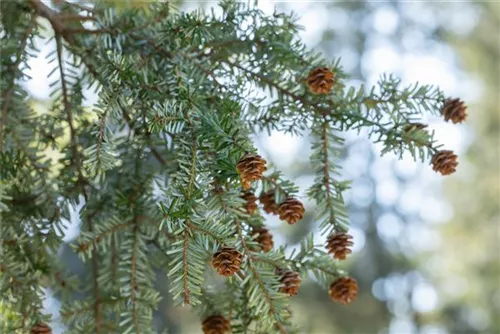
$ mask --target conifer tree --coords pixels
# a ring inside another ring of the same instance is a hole
[[[269,16],[255,8],[230,1],[221,1],[218,11],[182,13],[166,3],[150,3],[147,8],[119,10],[106,1],[90,7],[61,0],[49,4],[38,0],[1,2],[2,24],[0,144],[0,280],[1,303],[17,316],[4,325],[3,332],[50,333],[49,318],[41,313],[45,287],[63,293],[61,317],[71,333],[152,333],[152,314],[161,298],[170,298],[200,314],[200,329],[205,333],[291,333],[297,331],[289,306],[302,281],[313,277],[337,303],[348,304],[357,297],[357,282],[344,271],[340,262],[350,255],[352,242],[342,193],[350,187],[339,169],[339,156],[343,148],[342,131],[357,131],[383,146],[383,151],[400,157],[407,151],[417,160],[428,161],[436,171],[446,175],[453,173],[458,163],[455,153],[441,148],[421,120],[427,115],[442,115],[446,121],[463,122],[467,109],[461,100],[447,97],[437,87],[415,84],[404,87],[396,76],[383,75],[375,87],[347,87],[340,60],[328,60],[306,48],[299,38],[296,16],[277,12]],[[300,136],[311,135],[311,165],[317,177],[306,193],[318,206],[314,214],[327,238],[326,245],[315,245],[311,234],[291,255],[284,247],[276,248],[261,212],[278,215],[284,224],[300,224],[306,210],[296,186],[260,156],[250,139],[253,135],[274,130]],[[55,46],[47,60],[53,100],[49,112],[40,113],[33,110],[25,86],[29,58],[39,54],[33,40],[44,37],[43,27],[48,25],[51,37],[45,41]],[[80,204],[81,233],[72,244],[74,252],[89,265],[88,279],[80,281],[67,274],[67,269],[54,259],[61,244],[71,209]],[[154,286],[155,269],[166,272],[171,296],[161,296]],[[98,102],[90,108],[82,106],[85,92],[91,89],[98,94]],[[49,148],[63,153],[58,161],[47,155]],[[66,292],[81,289],[85,293],[64,298]]]

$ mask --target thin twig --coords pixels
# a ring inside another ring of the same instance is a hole
[[[188,267],[188,252],[189,234],[189,230],[194,227],[190,219],[186,219],[186,224],[187,228],[184,232],[183,255],[183,284],[184,304],[190,304],[190,299],[189,294],[190,292],[188,284],[188,276],[189,272]],[[191,168],[189,181],[186,192],[186,200],[190,200],[192,193],[195,179],[196,175],[197,151],[198,150],[197,145],[196,139],[193,139],[192,153]]]
[[[186,225],[191,229],[197,230],[211,237],[221,244],[223,245],[225,243],[224,240],[212,232],[201,227],[192,223],[188,220],[186,220]]]
[[[184,303],[187,305],[191,304],[190,303],[190,297],[189,295],[190,291],[188,285],[188,254],[187,254],[189,239],[188,230],[185,230],[184,233],[183,254],[183,293]]]
[[[289,197],[290,195],[277,181],[276,179],[269,176],[262,176],[261,180],[269,182],[273,184],[275,188],[279,189],[285,196],[285,197]]]
[[[41,16],[45,18],[50,22],[52,27],[56,33],[60,35],[66,40],[70,43],[74,42],[73,36],[67,32],[65,27],[63,23],[59,20],[58,13],[54,11],[43,3],[42,1],[38,0],[29,0],[32,5],[35,9],[37,13]]]
[[[330,213],[329,218],[334,227],[337,228],[337,225],[335,217],[335,213],[333,209],[333,201],[331,192],[330,179],[329,163],[328,150],[328,123],[325,116],[323,116],[322,132],[321,141],[322,139],[323,162],[323,169],[322,167],[323,175],[323,181],[326,188],[326,194],[329,212]]]

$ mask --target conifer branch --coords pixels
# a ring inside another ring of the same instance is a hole
[[[4,127],[7,122],[7,112],[11,99],[12,94],[14,90],[15,84],[15,80],[16,76],[12,74],[12,80],[8,83],[8,87],[2,94],[2,106],[0,118],[0,152],[3,152],[4,135],[3,131]],[[16,60],[12,65],[8,67],[8,71],[16,71],[21,62],[23,58],[22,53],[26,51],[26,47],[33,29],[37,26],[36,17],[37,16],[33,15],[26,31],[24,35],[21,39],[21,45],[17,48],[18,52],[16,55]]]
[[[104,140],[106,120],[108,111],[106,110],[99,118],[99,127],[97,135],[96,148],[96,153],[95,151],[97,166],[101,166],[102,164],[102,145]]]
[[[325,116],[323,116],[322,121],[322,134],[321,138],[322,142],[322,149],[323,153],[322,157],[323,163],[323,177],[324,177],[323,181],[326,191],[325,190],[326,200],[326,204],[329,210],[329,217],[330,223],[334,225],[335,228],[337,228],[336,223],[334,207],[331,188],[330,179],[330,173],[329,160],[328,149],[329,145],[328,140],[328,123]]]
[[[77,247],[81,250],[85,250],[89,248],[89,244],[93,244],[97,246],[99,242],[106,239],[108,235],[112,235],[121,230],[125,230],[126,229],[131,228],[134,226],[128,221],[123,223],[112,226],[111,229],[106,230],[96,234],[92,236],[92,239],[87,242],[80,242]]]
[[[73,41],[72,35],[67,34],[63,25],[53,15],[50,9],[37,0],[31,0],[42,15],[49,19],[55,31],[56,37],[56,49],[59,67],[63,97],[63,104],[67,117],[67,121],[70,131],[70,140],[72,154],[71,161],[75,167],[78,175],[78,185],[81,189],[87,204],[89,201],[89,195],[86,189],[88,183],[83,174],[78,145],[77,137],[72,110],[72,106],[69,100],[69,94],[63,66],[62,43],[60,36],[62,36],[69,42]],[[92,251],[92,262],[93,282],[95,331],[96,334],[101,333],[103,320],[102,319],[100,300],[99,272],[97,252],[94,248]],[[94,227],[91,219],[88,219],[87,222],[89,231],[92,232]]]
[[[111,258],[110,262],[111,266],[111,282],[115,283],[117,282],[118,272],[118,260],[119,262],[118,254],[118,250],[116,249],[115,240],[114,241],[115,237],[113,234],[111,237]]]
[[[25,21],[20,29],[5,19],[9,55],[1,57],[9,77],[3,85],[0,120],[0,150],[8,143],[9,151],[1,154],[2,175],[6,174],[7,191],[2,188],[0,208],[8,223],[0,225],[0,232],[4,237],[0,270],[9,281],[9,287],[18,298],[14,306],[25,332],[39,313],[40,288],[51,283],[72,287],[72,279],[60,276],[61,268],[51,263],[48,249],[36,255],[30,245],[55,250],[60,244],[68,209],[83,195],[85,202],[81,211],[82,231],[75,248],[79,256],[91,261],[87,299],[64,305],[61,313],[70,330],[101,334],[109,332],[147,333],[161,293],[153,288],[153,268],[166,267],[170,293],[177,302],[194,306],[202,302],[208,317],[203,322],[204,331],[214,326],[237,332],[289,332],[289,295],[296,294],[300,280],[311,274],[325,287],[344,274],[328,254],[320,250],[311,237],[301,243],[298,253],[285,257],[283,248],[271,250],[272,239],[267,230],[265,243],[255,233],[264,227],[263,217],[254,212],[255,195],[241,196],[241,159],[247,151],[255,151],[250,138],[265,128],[301,135],[311,129],[313,136],[311,163],[316,179],[307,194],[316,201],[322,230],[345,231],[348,221],[341,194],[350,184],[341,180],[336,160],[341,154],[342,138],[333,131],[364,130],[387,152],[427,155],[438,153],[433,137],[412,122],[427,112],[439,114],[444,94],[430,86],[401,87],[399,79],[384,76],[371,91],[345,87],[345,74],[337,61],[331,63],[312,52],[297,38],[298,28],[292,16],[276,13],[271,16],[228,0],[221,3],[223,15],[180,14],[156,3],[148,5],[148,10],[115,10],[111,4],[99,4],[96,10],[61,0],[51,8],[40,0],[28,0],[32,11],[16,1],[12,6]],[[48,56],[57,79],[49,84],[56,98],[51,114],[35,115],[26,104],[26,92],[15,80],[25,77],[23,63],[38,17],[48,19],[55,36],[55,51]],[[247,165],[254,186],[272,199],[273,209],[286,197],[291,204],[299,189],[277,171],[260,178],[265,166]],[[236,275],[223,293],[203,287],[207,257],[212,254],[212,265],[221,276]],[[457,163],[455,154],[445,150],[441,159],[433,159],[433,168],[444,173],[454,172]],[[82,106],[84,83],[97,90],[99,101],[91,111]],[[51,163],[44,149],[62,142],[63,164]],[[462,103],[454,106],[453,122],[466,118]],[[298,217],[303,217],[303,206],[297,204]],[[149,250],[164,256],[149,256]],[[208,184],[217,185],[212,192]]]
[[[337,272],[333,271],[330,269],[325,267],[318,264],[313,261],[307,261],[301,264],[303,266],[309,269],[317,269],[323,272],[328,275],[330,275],[334,277],[338,277],[340,274]]]
[[[200,231],[202,233],[212,238],[218,242],[222,245],[225,243],[223,239],[219,236],[214,233],[214,232],[204,228],[204,227],[191,223],[190,220],[186,220],[186,227],[187,225],[189,229],[194,230]]]
[[[183,293],[184,303],[187,305],[191,304],[190,303],[190,299],[189,295],[190,291],[188,285],[188,277],[189,273],[188,264],[188,255],[187,251],[188,249],[189,237],[187,229],[184,233],[183,254],[183,289],[184,289]],[[189,219],[187,222],[189,223]]]
[[[101,327],[103,322],[101,314],[101,299],[99,289],[100,289],[99,284],[99,272],[97,255],[97,251],[93,249],[92,256],[92,269],[93,285],[94,307],[95,333],[97,334],[101,333]],[[89,219],[89,231],[92,231],[93,226]]]
[[[140,334],[140,327],[138,323],[137,307],[136,292],[138,286],[136,280],[137,272],[136,274],[137,267],[137,263],[138,242],[139,234],[136,217],[134,217],[133,237],[132,252],[131,262],[130,279],[130,300],[132,308],[132,315],[134,327],[137,334]]]
[[[248,261],[248,266],[256,280],[260,289],[264,295],[268,304],[270,308],[270,312],[274,318],[277,329],[283,334],[287,333],[286,327],[282,324],[276,309],[274,302],[269,293],[260,275],[258,270],[253,263],[253,259],[250,251],[247,245],[244,237],[242,233],[242,229],[241,224],[239,220],[235,220],[236,227],[238,236],[242,246],[243,250],[244,256],[246,256]]]
[[[157,159],[159,163],[163,165],[167,165],[167,162],[156,149],[152,144],[152,143],[150,139],[150,134],[147,128],[145,128],[148,146],[152,153],[155,158]],[[121,106],[121,108],[124,118],[126,121],[129,127],[131,132],[134,132],[135,125],[132,120],[126,108],[127,107]]]
[[[279,183],[275,177],[269,176],[262,176],[261,180],[264,182],[268,182],[270,183],[284,195],[285,197],[289,197],[291,195],[289,191],[283,187],[283,185]]]

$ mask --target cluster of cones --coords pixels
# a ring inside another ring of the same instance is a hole
[[[267,163],[260,155],[247,153],[239,160],[236,167],[240,176],[241,183],[243,188],[246,192],[241,196],[246,202],[245,207],[246,213],[253,214],[257,209],[257,198],[252,191],[249,190],[251,186],[251,182],[256,181],[261,179],[265,170],[267,169],[266,164]],[[261,194],[259,199],[263,206],[264,212],[279,215],[280,219],[285,221],[289,224],[295,224],[304,217],[304,206],[300,201],[293,197],[288,197],[281,204],[276,203],[274,195],[275,191],[271,190]]]
[[[274,189],[261,193],[258,198],[250,189],[251,182],[261,179],[263,173],[266,169],[266,162],[260,155],[247,153],[238,163],[237,167],[242,185],[245,190],[241,197],[245,202],[243,208],[250,216],[258,210],[257,200],[261,203],[266,213],[279,215],[280,218],[290,224],[294,224],[304,217],[304,207],[302,203],[293,197],[287,197],[280,205],[276,202]],[[223,276],[232,276],[239,271],[243,258],[243,254],[233,247],[222,246],[217,252],[213,254],[211,263],[217,273]],[[349,277],[340,277],[331,284],[329,293],[333,300],[345,304],[349,303],[355,299],[358,290],[356,281]],[[343,260],[351,253],[352,237],[344,232],[340,232],[329,235],[326,246],[327,250],[335,259]],[[298,293],[301,281],[299,273],[290,269],[277,268],[276,273],[280,278],[280,286],[279,291],[292,296]],[[270,252],[274,245],[271,233],[263,225],[252,229],[251,236],[258,244],[263,252]],[[218,315],[206,319],[203,326],[205,333],[224,333],[223,329],[227,327],[223,317]],[[214,332],[210,332],[211,328],[216,328]]]
[[[332,282],[329,289],[330,296],[333,300],[342,304],[348,304],[356,298],[358,291],[358,286],[355,278],[347,277],[341,277]],[[327,252],[332,255],[334,259],[341,260],[345,260],[348,255],[353,251],[349,248],[353,245],[352,236],[344,232],[334,232],[328,236],[326,243]]]
[[[258,210],[257,199],[263,206],[265,213],[279,215],[280,219],[285,221],[289,224],[294,224],[304,217],[304,206],[300,201],[292,197],[288,197],[280,205],[276,202],[274,189],[264,192],[257,198],[251,190],[251,183],[261,179],[266,168],[266,162],[260,155],[247,153],[236,165],[242,186],[245,191],[241,197],[245,200],[244,209],[250,216]],[[212,256],[212,265],[221,276],[232,276],[239,270],[243,258],[242,254],[232,247],[222,247]],[[357,297],[358,287],[356,280],[347,276],[338,278],[330,284],[329,295],[334,301],[344,304],[352,302]],[[310,91],[316,94],[329,94],[335,83],[335,75],[328,67],[320,67],[312,70],[309,74],[306,81]],[[327,237],[326,249],[336,260],[344,260],[351,252],[352,236],[344,232],[335,232]],[[434,170],[444,175],[454,173],[458,164],[457,157],[452,151],[446,150],[436,151],[431,161]],[[459,99],[446,99],[440,112],[446,121],[451,121],[455,124],[463,122],[467,117],[465,103]],[[288,294],[292,296],[298,293],[301,281],[299,273],[288,269],[277,268],[276,272],[280,279],[280,292]],[[202,327],[204,334],[225,334],[231,331],[230,322],[221,315],[213,315],[203,321]],[[272,236],[265,227],[254,227],[251,234],[264,252],[270,251],[274,247]],[[409,123],[405,129],[407,131],[423,130],[428,126],[420,123]]]
[[[257,200],[263,205],[263,209],[266,213],[278,215],[280,219],[292,225],[303,219],[305,211],[303,204],[300,201],[293,197],[286,198],[281,204],[277,204],[275,200],[275,189],[263,193],[257,198],[253,192],[248,190],[240,197],[245,200],[244,210],[249,214],[254,214],[258,207]]]
[[[312,70],[309,74],[306,81],[311,92],[318,94],[328,94],[333,88],[335,81],[335,75],[328,67],[319,67]],[[446,122],[450,121],[454,124],[461,123],[467,119],[467,107],[461,99],[457,98],[447,98],[444,102],[440,112]],[[431,160],[431,163],[434,171],[441,173],[443,175],[449,175],[455,172],[458,165],[457,157],[452,150],[441,150],[440,151],[436,151]],[[411,131],[417,129],[422,130],[428,126],[420,123],[410,123],[405,129],[405,131]]]
[[[433,170],[442,174],[443,175],[449,175],[455,172],[458,165],[458,157],[452,150],[440,150],[435,152],[431,160]],[[454,124],[461,123],[467,119],[467,108],[464,102],[458,98],[452,99],[448,98],[444,102],[440,112],[446,122],[450,121]],[[405,131],[423,130],[428,126],[420,123],[410,123],[405,127]]]
[[[255,213],[258,208],[257,201],[259,200],[262,205],[265,212],[279,215],[280,219],[284,220],[289,224],[294,224],[303,218],[305,210],[303,204],[298,200],[292,197],[288,197],[282,203],[278,204],[275,200],[275,190],[262,193],[259,198],[249,189],[253,181],[261,180],[263,173],[267,168],[265,160],[260,156],[256,154],[246,153],[239,161],[236,166],[239,173],[242,186],[245,191],[240,197],[246,202],[243,207],[246,212],[251,215]],[[219,275],[226,276],[231,276],[238,272],[242,262],[243,256],[238,250],[233,247],[222,246],[212,257],[212,265]],[[289,270],[280,269],[276,271],[280,278],[281,284],[280,291],[294,296],[298,291],[300,284],[300,280],[299,273]],[[251,236],[257,243],[262,251],[267,252],[271,251],[274,246],[273,238],[268,229],[263,226],[254,226],[251,232]]]
[[[458,157],[452,150],[440,150],[435,152],[431,160],[433,170],[442,174],[443,175],[449,175],[455,172],[458,165]],[[467,119],[467,107],[463,101],[458,98],[453,99],[449,98],[444,101],[444,102],[440,112],[446,122],[450,121],[454,124],[461,123]],[[405,127],[405,131],[423,130],[428,126],[420,123],[410,123]]]

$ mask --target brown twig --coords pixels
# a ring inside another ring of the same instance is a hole
[[[42,1],[38,0],[29,0],[31,4],[39,15],[47,19],[50,23],[56,33],[60,35],[66,40],[70,43],[74,42],[74,39],[72,35],[68,33],[65,26],[59,18],[58,13],[54,11],[43,3]]]

